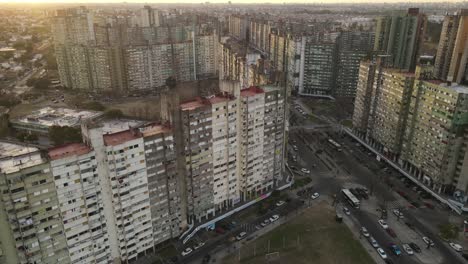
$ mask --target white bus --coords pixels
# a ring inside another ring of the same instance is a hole
[[[340,152],[341,150],[341,145],[337,143],[337,142],[330,138],[329,137],[328,142],[329,144],[338,151]]]
[[[351,193],[349,189],[342,189],[342,193],[344,197],[351,206],[355,208],[359,208],[360,206],[360,201]]]

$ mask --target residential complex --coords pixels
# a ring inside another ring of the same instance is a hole
[[[466,173],[468,166],[465,156],[467,155],[466,143],[467,136],[466,132],[468,111],[468,87],[454,83],[439,80],[432,78],[433,66],[418,66],[415,73],[403,72],[397,69],[385,68],[380,61],[361,63],[360,75],[353,119],[353,126],[356,133],[372,145],[387,157],[397,162],[425,184],[440,193],[452,194],[456,191],[467,192],[467,185]]]
[[[116,120],[84,118],[79,122],[84,142],[52,147],[42,154],[38,149],[0,142],[0,149],[3,153],[0,159],[0,181],[1,195],[0,219],[4,224],[0,237],[2,246],[10,263],[110,263],[120,261],[134,260],[161,243],[180,236],[190,226],[201,224],[215,216],[267,193],[285,183],[283,176],[285,137],[285,88],[273,86],[249,87],[242,90],[239,82],[233,82],[212,95],[200,96],[166,107],[169,112],[165,123],[160,123],[132,120]],[[177,98],[177,93],[167,91]],[[20,202],[26,207],[17,207]]]
[[[54,45],[60,79],[63,86],[70,88],[97,92],[112,91],[123,93],[134,91],[155,89],[164,85],[167,78],[173,76],[181,82],[216,76],[217,72],[216,66],[217,42],[216,33],[209,24],[203,24],[196,27],[177,25],[165,27],[161,26],[161,15],[159,11],[146,6],[141,11],[141,16],[136,25],[115,23],[107,24],[102,23],[89,11],[84,8],[78,9],[69,9],[58,11],[53,20],[52,28],[54,39]]]

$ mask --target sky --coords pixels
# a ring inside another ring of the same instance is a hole
[[[272,3],[276,4],[287,3],[320,3],[324,4],[331,3],[344,3],[342,2],[351,3],[384,3],[382,2],[391,3],[395,3],[402,2],[407,3],[436,2],[446,3],[461,2],[458,0],[448,0],[443,1],[425,0],[410,0],[408,1],[396,0],[330,0],[231,0],[232,3],[248,3],[252,4],[261,3]],[[0,3],[59,3],[80,3],[84,4],[97,3],[121,3],[125,1],[119,0],[0,0]],[[201,3],[208,2],[205,0],[127,0],[124,2],[133,3],[147,3],[151,4],[164,3]],[[208,0],[210,3],[226,3],[230,0]]]

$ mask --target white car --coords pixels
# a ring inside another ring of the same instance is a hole
[[[188,255],[193,251],[192,248],[189,247],[185,249],[181,254],[183,256],[187,256]]]
[[[346,215],[350,215],[350,211],[347,207],[343,207],[343,211]]]
[[[371,236],[370,235],[369,240],[370,244],[375,248],[379,248],[379,246],[376,240]]]
[[[403,219],[404,217],[403,213],[398,209],[394,209],[393,211],[394,215],[400,219]]]
[[[194,246],[194,250],[196,250],[204,246],[206,244],[204,242],[200,242]]]
[[[365,237],[369,237],[370,235],[368,231],[365,227],[362,227],[361,230],[362,235]]]
[[[303,168],[302,167],[301,172],[308,174],[310,173],[310,170],[305,168]]]
[[[317,193],[315,193],[310,197],[314,200],[317,199],[320,195],[318,194],[320,193],[315,192]]]
[[[285,204],[285,201],[281,201],[283,200],[279,201],[276,203],[276,206],[280,207],[281,206]]]
[[[430,239],[427,237],[422,237],[422,240],[427,244],[431,246],[434,246],[434,242]]]
[[[279,219],[279,215],[276,214],[271,217],[269,218],[271,219],[269,219],[271,223],[272,223]]]
[[[269,219],[265,219],[261,224],[262,228],[263,227],[267,226],[270,222],[270,220]]]
[[[386,224],[385,220],[381,219],[379,220],[378,221],[378,222],[381,226],[383,229],[388,229],[389,227],[387,223]]]
[[[377,251],[379,255],[380,255],[382,259],[387,259],[387,256],[385,252],[382,248],[377,248]]]
[[[409,255],[413,255],[414,253],[414,252],[410,245],[408,244],[403,244],[402,247],[405,252]]]
[[[238,241],[243,239],[247,234],[246,232],[241,232],[240,234],[236,236],[236,240],[238,240]]]
[[[451,242],[449,244],[455,251],[460,252],[464,249],[463,248],[461,245]]]

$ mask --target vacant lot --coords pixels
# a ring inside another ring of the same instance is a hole
[[[301,263],[328,264],[361,264],[374,263],[370,257],[357,240],[354,239],[350,230],[344,224],[340,224],[334,221],[335,214],[328,204],[323,201],[308,210],[288,223],[277,228],[273,231],[255,240],[250,241],[241,248],[241,262],[237,261],[239,257],[238,252],[224,260],[224,264],[241,263],[257,264],[262,263],[290,263],[297,264]],[[269,252],[279,252],[279,257],[273,260],[267,261],[265,255],[268,249],[268,244],[270,244],[270,248]]]

